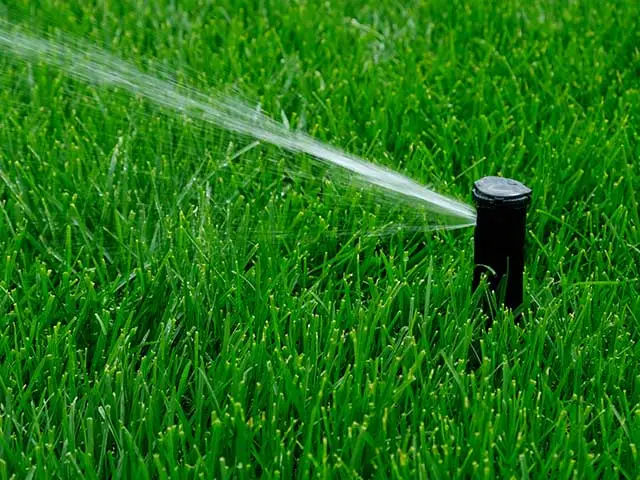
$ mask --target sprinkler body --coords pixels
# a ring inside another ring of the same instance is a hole
[[[487,276],[489,288],[494,291],[498,302],[515,311],[523,302],[523,281],[526,223],[526,213],[531,200],[531,190],[521,183],[510,179],[489,176],[474,182],[473,197],[477,211],[477,216],[474,241],[474,264],[473,291],[477,289],[483,275]]]

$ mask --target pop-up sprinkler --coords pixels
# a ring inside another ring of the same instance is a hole
[[[475,248],[474,258],[475,264],[473,283],[473,289],[477,289],[483,275],[486,275],[489,288],[495,292],[498,302],[515,311],[523,302],[524,247],[526,228],[526,213],[531,200],[531,189],[519,182],[511,179],[489,176],[476,181],[473,190],[473,197],[477,210],[477,215],[474,244]]]

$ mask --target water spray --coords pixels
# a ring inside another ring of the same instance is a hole
[[[477,216],[474,241],[474,259],[475,265],[472,289],[476,290],[481,281],[482,277],[486,275],[489,288],[494,292],[499,303],[510,309],[515,310],[523,303],[523,281],[526,223],[527,210],[531,200],[531,189],[516,180],[491,176],[475,181],[472,194],[477,210]]]
[[[436,192],[400,173],[347,153],[335,147],[325,144],[302,132],[293,131],[237,98],[218,92],[203,92],[182,84],[143,72],[134,65],[98,48],[68,39],[60,40],[45,36],[32,35],[0,20],[0,55],[8,55],[34,62],[41,62],[58,69],[79,81],[120,89],[174,113],[244,136],[275,145],[294,154],[305,154],[324,165],[341,170],[363,185],[379,187],[392,196],[403,198],[444,220],[439,228],[460,228],[475,224],[475,212],[471,206]]]

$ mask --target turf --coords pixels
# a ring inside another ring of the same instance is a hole
[[[264,170],[262,159],[279,152],[257,147],[220,169],[246,142],[165,113],[125,94],[78,84],[42,64],[28,65],[0,55],[0,478],[252,478],[470,478],[638,478],[640,432],[640,249],[638,191],[640,187],[640,4],[635,1],[444,1],[418,2],[333,0],[329,2],[118,0],[106,1],[18,0],[0,10],[4,18],[86,39],[146,68],[152,58],[202,90],[235,87],[261,103],[264,110],[327,141],[405,173],[457,198],[468,199],[472,181],[486,174],[518,177],[535,191],[529,222],[524,314],[518,326],[509,312],[500,312],[489,332],[478,310],[481,293],[470,295],[473,252],[471,231],[369,235],[382,224],[386,210],[351,189],[309,179],[314,166],[301,167],[308,175],[289,179],[287,167],[307,160],[286,157]],[[469,346],[480,344],[483,360],[476,370],[469,368]]]

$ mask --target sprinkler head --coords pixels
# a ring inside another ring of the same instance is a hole
[[[477,288],[483,275],[487,276],[489,288],[496,293],[497,300],[509,309],[516,310],[523,302],[523,279],[526,225],[526,213],[531,200],[531,190],[521,183],[511,179],[489,176],[476,181],[473,188],[473,199],[476,205],[477,215],[474,242],[474,267],[473,290]]]

